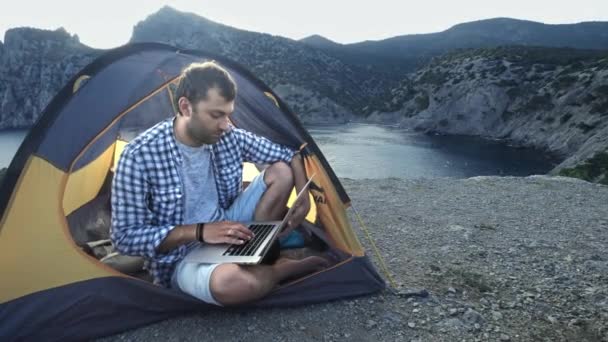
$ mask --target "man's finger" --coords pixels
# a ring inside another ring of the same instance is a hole
[[[225,243],[232,244],[240,245],[244,243],[245,243],[245,241],[241,239],[233,238],[227,238],[225,241]]]
[[[228,236],[229,235],[238,237],[242,237],[242,235],[249,237],[248,239],[250,239],[254,237],[254,233],[241,223],[237,222],[229,222],[229,223],[226,227]]]
[[[241,231],[234,229],[230,237],[245,240],[250,240],[252,237],[251,233],[247,234]]]
[[[234,234],[235,235],[239,237],[248,237],[248,239],[249,239],[254,237],[254,233],[249,229],[243,225],[241,224],[234,226],[232,230],[233,230]]]

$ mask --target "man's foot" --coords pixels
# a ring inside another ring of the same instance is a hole
[[[303,259],[297,260],[282,257],[277,260],[274,266],[287,274],[289,278],[297,277],[305,275],[311,273],[316,272],[328,267],[330,264],[328,260],[324,258],[317,256],[311,256]]]

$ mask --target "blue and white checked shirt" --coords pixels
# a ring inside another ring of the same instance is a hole
[[[112,213],[111,238],[117,250],[122,254],[142,256],[146,259],[146,267],[153,275],[155,283],[168,287],[175,266],[197,242],[182,245],[168,253],[160,253],[155,250],[175,226],[184,224],[185,192],[180,169],[182,157],[177,146],[173,132],[173,117],[159,123],[134,139],[126,146],[120,158],[114,176],[111,195]],[[290,162],[294,154],[293,150],[274,143],[267,139],[241,129],[231,127],[212,148],[212,162],[215,174],[220,206],[225,209],[229,207],[242,190],[242,170],[244,161],[256,163],[270,163],[280,161]]]

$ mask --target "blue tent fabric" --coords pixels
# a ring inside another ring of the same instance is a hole
[[[25,340],[38,341],[75,341],[110,335],[119,332],[191,312],[220,309],[181,292],[160,287],[139,279],[118,277],[106,277],[71,284],[35,293],[0,305],[0,341]],[[309,277],[292,285],[281,287],[264,298],[247,306],[250,307],[290,307],[364,295],[381,290],[386,286],[367,258],[355,258],[350,262],[344,263],[332,270]]]

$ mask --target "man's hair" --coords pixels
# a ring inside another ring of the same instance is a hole
[[[200,101],[207,99],[208,89],[217,88],[220,95],[227,101],[233,101],[236,96],[236,84],[228,72],[214,61],[200,63],[192,63],[182,71],[180,79],[175,92],[174,101],[175,108],[180,115],[178,100],[182,97],[185,97],[194,105]]]

